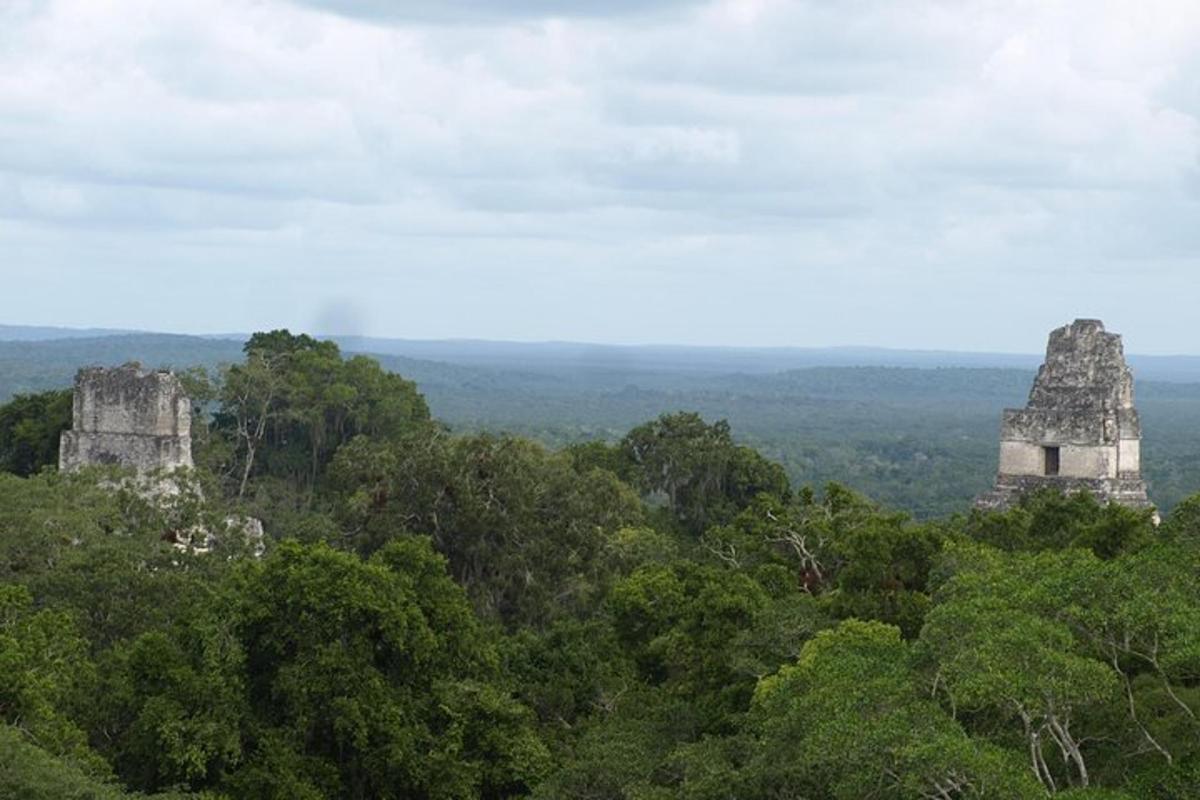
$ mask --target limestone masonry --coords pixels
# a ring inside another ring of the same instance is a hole
[[[73,415],[73,429],[63,433],[60,443],[60,470],[69,471],[92,465],[112,465],[135,468],[141,474],[157,470],[169,471],[193,465],[190,433],[191,405],[178,378],[167,371],[144,372],[135,363],[116,368],[95,367],[80,369],[75,380]]]
[[[1040,368],[1025,409],[1007,409],[1003,412],[998,475],[994,489],[976,500],[977,507],[1002,509],[1011,505],[1024,493],[1047,485],[1065,491],[1090,491],[1102,502],[1112,501],[1139,509],[1151,506],[1140,472],[1141,425],[1133,401],[1133,376],[1125,361],[1120,335],[1107,333],[1099,320],[1080,320],[1051,332],[1044,365]]]

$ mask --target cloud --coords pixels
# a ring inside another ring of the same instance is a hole
[[[322,296],[347,297],[336,281],[340,269],[424,299],[423,336],[442,329],[435,298],[483,282],[522,322],[474,309],[482,327],[460,335],[514,335],[544,330],[544,338],[608,338],[594,315],[547,313],[518,289],[550,281],[562,302],[630,304],[643,312],[629,337],[669,339],[688,324],[655,320],[652,308],[674,287],[699,309],[769,291],[777,324],[730,311],[734,335],[809,336],[849,329],[835,291],[869,293],[855,303],[894,325],[909,317],[893,301],[908,286],[948,321],[957,302],[991,298],[1006,275],[1045,275],[1045,292],[1068,297],[1095,276],[1135,267],[1144,274],[1173,275],[1200,252],[1194,221],[1200,208],[1199,6],[1174,2],[992,0],[828,3],[812,0],[722,0],[567,4],[545,0],[461,0],[443,3],[198,0],[27,0],[0,5],[0,242],[38,268],[62,270],[95,247],[215,270],[279,275],[285,264],[302,277],[275,301],[280,317],[308,302],[307,322],[321,317]],[[724,271],[740,276],[745,297],[691,277]],[[379,325],[391,317],[381,298],[354,298]],[[618,279],[647,294],[645,308],[621,294]],[[782,300],[792,294],[806,298],[801,316]]]
[[[699,4],[699,0],[443,0],[433,3],[416,0],[296,0],[299,4],[343,16],[387,23],[414,22],[485,24],[513,20],[535,20],[549,18],[604,18],[628,16],[644,16]]]

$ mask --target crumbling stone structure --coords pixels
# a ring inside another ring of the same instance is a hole
[[[998,474],[994,489],[977,499],[976,506],[987,509],[1009,508],[1024,493],[1047,486],[1067,492],[1090,491],[1101,502],[1112,501],[1135,508],[1151,507],[1140,471],[1141,422],[1134,406],[1132,374],[1125,361],[1120,335],[1106,332],[1101,321],[1082,319],[1051,332],[1044,365],[1040,368],[1025,409],[1007,409],[1003,411]]]
[[[93,465],[111,465],[133,468],[138,472],[169,471],[193,466],[190,434],[191,404],[178,377],[167,371],[144,372],[135,363],[116,368],[92,367],[79,370],[75,382],[72,430],[63,433],[60,442],[59,470],[70,471]]]

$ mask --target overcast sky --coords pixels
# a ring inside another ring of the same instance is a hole
[[[1200,6],[1193,0],[936,0],[710,0],[1,0],[0,25],[0,322],[218,333],[273,327],[403,337],[816,346],[846,344],[1035,352],[1049,329],[1078,316],[1101,316],[1133,352],[1200,352]]]

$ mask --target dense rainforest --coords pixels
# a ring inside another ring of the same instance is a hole
[[[619,435],[549,447],[518,435],[453,429],[435,417],[417,385],[364,355],[346,355],[333,343],[277,331],[252,336],[234,364],[184,373],[194,405],[195,470],[178,478],[179,493],[151,500],[111,470],[59,475],[53,465],[57,435],[69,422],[69,392],[20,392],[0,412],[0,798],[366,799],[805,800],[1012,798],[1177,799],[1200,797],[1200,496],[1181,499],[1157,528],[1149,515],[1078,496],[1038,493],[1007,513],[960,512],[916,518],[836,483],[802,484],[713,416],[683,410],[648,418]],[[262,519],[268,537],[263,553],[226,521],[237,514]],[[203,549],[176,545],[186,530]]]

